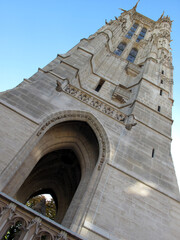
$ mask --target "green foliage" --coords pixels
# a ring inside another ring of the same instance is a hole
[[[54,202],[53,198],[52,198],[49,200],[46,199],[46,217],[50,218],[50,219],[54,220],[56,215],[56,209],[55,200]],[[37,195],[39,196],[36,196],[32,198],[27,201],[26,206],[31,207],[29,208],[33,208],[36,205],[44,198],[46,198],[42,195]]]
[[[2,239],[3,240],[14,240],[14,239],[16,235],[17,234],[19,233],[21,229],[22,223],[23,222],[20,221],[16,222],[16,224],[11,226],[8,230],[7,232]]]

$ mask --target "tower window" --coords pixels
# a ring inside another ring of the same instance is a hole
[[[147,29],[146,28],[142,28],[142,29],[136,41],[137,42],[141,41],[145,36],[145,35],[147,31]]]
[[[162,74],[164,74],[164,70],[162,70]]]
[[[162,97],[162,90],[160,90],[160,94]]]
[[[133,25],[129,31],[128,32],[126,36],[126,38],[131,39],[136,30],[139,25],[140,24],[135,24],[137,23],[133,24]]]
[[[96,88],[95,87],[95,91],[99,92],[105,81],[102,79],[101,78]]]
[[[161,107],[159,105],[158,107],[158,112],[160,112],[161,111]]]
[[[138,50],[134,48],[133,48],[129,54],[129,57],[128,55],[127,60],[133,63],[135,59],[138,52]]]
[[[153,147],[152,152],[152,158],[154,158],[155,153],[155,149]]]
[[[126,47],[126,43],[120,43],[117,48],[114,52],[116,55],[120,56],[125,48]]]
[[[161,84],[163,84],[163,80],[161,80]]]

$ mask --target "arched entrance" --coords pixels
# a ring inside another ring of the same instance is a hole
[[[24,202],[35,196],[42,194],[50,194],[53,198],[55,202],[56,208],[56,213],[55,220],[61,223],[76,191],[80,182],[81,178],[81,168],[78,159],[73,150],[69,149],[61,149],[59,150],[53,151],[47,154],[41,158],[33,169],[30,174],[21,187],[15,197],[22,202]]]
[[[31,197],[40,193],[50,193],[53,197],[56,203],[57,209],[56,221],[63,224],[64,226],[69,227],[74,224],[78,227],[84,216],[91,199],[95,190],[103,163],[108,158],[109,150],[109,146],[106,134],[104,130],[97,120],[92,115],[88,113],[77,111],[74,113],[70,110],[69,112],[57,114],[52,118],[44,122],[36,133],[34,144],[26,158],[21,154],[19,152],[19,159],[18,164],[22,162],[14,176],[5,187],[5,192],[23,203],[24,203]],[[15,181],[18,185],[14,185]]]
[[[96,137],[94,133],[87,123],[78,121],[70,121],[55,125],[47,131],[34,150],[30,158],[38,154],[35,160],[37,163],[16,194],[16,199],[24,203],[31,197],[39,193],[50,193],[53,197],[56,203],[57,211],[56,221],[61,223],[71,203],[71,206],[68,212],[69,217],[66,217],[66,222],[71,221],[80,203],[86,188],[98,159],[99,151],[99,145]]]

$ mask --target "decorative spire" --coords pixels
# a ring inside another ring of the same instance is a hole
[[[140,0],[138,0],[136,4],[132,9],[128,11],[124,9],[120,8],[119,9],[124,12],[128,12],[132,10],[136,11],[136,9]]]
[[[164,15],[164,10],[163,12],[159,19],[158,20],[158,21],[162,19]]]
[[[126,12],[128,11],[121,8],[118,9],[122,10],[121,11]]]
[[[157,21],[157,23],[166,22],[168,22],[170,25],[171,26],[173,21],[171,21],[169,16],[167,15],[168,16],[164,16],[164,10],[162,14],[160,17]]]
[[[138,0],[136,4],[133,8],[135,11],[137,7],[140,0]]]

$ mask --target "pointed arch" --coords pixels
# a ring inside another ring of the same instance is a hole
[[[81,170],[81,180],[75,193],[70,205],[74,207],[69,210],[67,207],[64,211],[65,217],[59,215],[59,219],[63,219],[63,225],[69,227],[72,223],[72,218],[74,222],[80,221],[83,211],[87,211],[87,205],[90,203],[91,199],[90,195],[94,192],[104,164],[109,158],[110,147],[107,135],[103,127],[97,119],[90,113],[83,111],[63,111],[51,115],[45,118],[40,125],[30,140],[26,144],[19,154],[19,161],[21,164],[17,169],[16,173],[5,188],[5,192],[13,197],[15,197],[23,203],[27,197],[23,189],[29,189],[32,184],[36,192],[35,186],[42,187],[41,183],[37,184],[31,181],[32,176],[37,176],[36,172],[32,172],[37,163],[38,164],[42,157],[51,152],[57,151],[59,148],[62,155],[62,149],[73,150],[78,159]],[[79,126],[83,126],[85,130],[81,131],[81,135],[78,136]],[[28,145],[28,154],[23,155],[23,151],[27,150]],[[63,130],[67,133],[68,139],[63,134]],[[17,182],[18,187],[14,187],[14,182]],[[86,198],[86,194],[89,190],[90,194]],[[23,184],[30,181],[30,185]],[[45,184],[45,179],[41,181]],[[40,169],[40,166],[35,168]],[[33,192],[28,193],[33,195]],[[13,187],[13,194],[12,191],[12,185]],[[20,189],[19,186],[23,186]],[[64,204],[67,205],[66,201]],[[69,128],[70,133],[68,133]],[[26,177],[30,176],[30,178]]]

